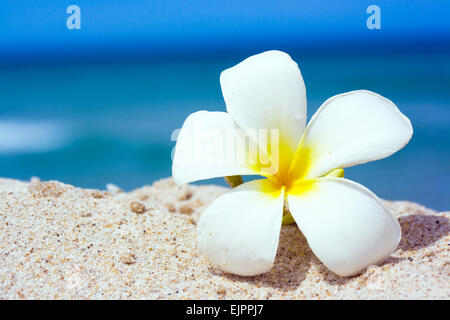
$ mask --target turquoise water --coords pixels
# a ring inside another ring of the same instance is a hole
[[[54,63],[0,66],[0,176],[28,180],[32,175],[45,179],[57,179],[77,186],[104,188],[106,183],[112,182],[127,190],[171,175],[171,153],[174,143],[171,139],[172,130],[180,127],[187,115],[201,108],[209,110],[225,110],[219,84],[219,75],[222,70],[237,63],[245,57],[237,55],[232,59],[219,58],[201,59],[141,59],[137,61]],[[329,96],[351,90],[368,89],[381,94],[394,101],[403,113],[411,119],[415,132],[410,144],[392,157],[346,170],[347,176],[365,185],[381,197],[400,200],[405,199],[416,201],[439,210],[449,210],[450,163],[450,54],[444,53],[413,55],[408,54],[358,55],[310,55],[292,54],[293,58],[298,62],[307,86],[309,118]],[[212,183],[222,183],[222,180],[214,179]]]

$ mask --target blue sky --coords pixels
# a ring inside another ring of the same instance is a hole
[[[121,52],[153,52],[160,53],[218,51],[258,45],[300,47],[332,47],[342,43],[370,45],[435,46],[448,45],[450,40],[450,1],[408,0],[368,1],[363,0],[333,1],[282,1],[250,0],[204,1],[136,0],[33,0],[1,0],[0,5],[0,55],[11,57],[31,57],[39,55],[94,54]],[[66,25],[66,7],[76,3],[81,9],[82,30],[67,30]],[[367,30],[366,25],[366,7],[376,3],[381,9],[381,30]]]

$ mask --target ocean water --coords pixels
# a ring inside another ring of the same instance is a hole
[[[219,77],[221,71],[236,64],[247,56],[228,57],[160,59],[152,58],[97,62],[0,64],[0,176],[27,180],[34,175],[46,180],[55,179],[81,187],[102,188],[110,182],[129,190],[171,175],[171,151],[175,144],[171,139],[172,131],[180,127],[190,113],[202,109],[224,111],[225,107],[220,90]],[[420,54],[398,53],[376,55],[350,54],[322,55],[290,53],[300,66],[307,87],[308,103],[308,119],[326,99],[336,94],[357,89],[367,89],[379,93],[395,102],[402,112],[410,118],[414,128],[414,136],[406,147],[389,158],[347,169],[346,176],[365,185],[381,197],[388,199],[416,201],[438,210],[450,210],[450,54],[445,52]],[[221,178],[205,182],[223,184]]]

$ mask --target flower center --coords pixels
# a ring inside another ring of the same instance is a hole
[[[311,152],[309,148],[301,148],[300,146],[292,157],[291,163],[286,166],[280,167],[278,171],[275,175],[271,177],[273,179],[273,183],[277,185],[280,188],[284,187],[286,191],[288,191],[295,187],[296,189],[300,185],[310,185],[312,180],[308,179],[305,180],[306,175],[311,162]],[[281,153],[280,157],[284,155]]]

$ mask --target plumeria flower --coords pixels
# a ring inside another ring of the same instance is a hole
[[[368,266],[380,263],[396,249],[401,237],[401,229],[395,216],[370,190],[355,182],[342,178],[343,168],[388,157],[406,145],[412,136],[412,125],[391,101],[373,92],[361,90],[336,95],[323,103],[305,128],[306,112],[306,90],[299,67],[285,52],[269,51],[251,57],[221,73],[220,81],[227,112],[196,111],[186,119],[179,134],[173,161],[173,178],[178,185],[209,178],[243,175],[259,175],[263,178],[241,184],[215,200],[202,215],[197,226],[198,247],[212,264],[224,271],[247,276],[265,273],[273,267],[278,245],[284,209],[287,208],[316,256],[329,269],[339,275],[348,276],[358,274]],[[226,136],[240,137],[249,129],[277,130],[279,142],[277,146],[254,139],[234,139],[243,145],[248,155],[256,144],[259,151],[256,161],[225,161],[231,150]],[[191,132],[212,131],[216,133],[208,136],[208,143]],[[261,154],[271,159],[269,166],[263,163]],[[186,161],[186,157],[196,158],[196,161]]]

